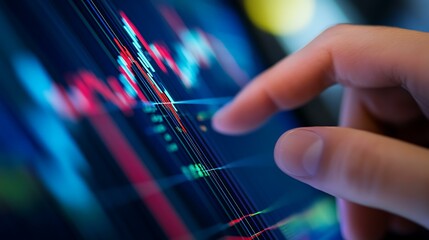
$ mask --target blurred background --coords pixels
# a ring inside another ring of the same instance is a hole
[[[429,31],[429,1],[423,0],[243,0],[239,2],[250,23],[258,29],[256,34],[270,62],[276,62],[285,56],[298,50],[307,44],[315,37],[331,26],[342,23],[391,26],[422,31]],[[325,125],[337,124],[337,122],[342,90],[340,86],[333,86],[322,94],[320,98],[304,107],[303,114],[312,121],[308,124]],[[329,115],[320,115],[323,111],[328,111]]]

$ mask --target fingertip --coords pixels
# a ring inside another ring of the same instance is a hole
[[[236,121],[236,117],[234,117],[235,113],[234,109],[231,109],[231,102],[220,109],[213,115],[212,120],[212,126],[214,130],[220,133],[228,135],[236,135],[241,134],[245,132],[240,125]]]
[[[271,108],[266,106],[264,107],[255,106],[256,104],[252,105],[251,103],[248,103],[247,98],[245,98],[238,96],[234,101],[226,105],[217,112],[212,118],[212,125],[213,129],[221,133],[229,135],[239,135],[244,134],[253,130],[257,128],[263,124],[267,119],[270,114],[275,111]]]
[[[231,114],[229,108],[230,104],[227,104],[215,113],[212,118],[212,128],[218,132],[225,134],[233,134],[236,132],[236,128],[231,123],[230,116]]]
[[[313,131],[303,128],[291,130],[282,135],[275,146],[275,161],[279,168],[288,175],[302,179],[303,178],[310,178],[316,174],[323,150],[323,139]]]
[[[354,129],[330,127],[312,127],[291,131],[281,138],[276,146],[275,153],[276,162],[283,171],[291,176],[316,188],[338,197],[346,199],[365,206],[384,210],[409,219],[425,227],[429,226],[428,215],[428,198],[427,189],[429,164],[427,160],[429,154],[428,150],[422,147],[372,133]]]

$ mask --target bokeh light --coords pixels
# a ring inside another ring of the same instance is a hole
[[[275,35],[283,35],[292,34],[306,27],[313,18],[315,10],[315,0],[245,0],[244,4],[246,12],[253,24],[265,31]]]

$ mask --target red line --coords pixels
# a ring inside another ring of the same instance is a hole
[[[169,239],[193,239],[191,234],[174,209],[147,168],[127,141],[125,137],[116,126],[112,119],[106,113],[105,115],[101,105],[93,97],[93,106],[102,114],[89,117],[91,123],[96,130],[103,141],[114,157],[118,164],[124,172],[129,180],[134,186],[138,186],[139,183],[145,182],[151,184],[150,189],[155,191],[149,195],[145,195],[145,189],[135,187],[136,190],[140,197],[161,227]]]
[[[149,102],[147,98],[144,95],[135,81],[133,81],[123,68],[123,66],[119,66],[118,68],[119,70],[124,76],[133,89],[135,90],[139,98],[144,102]],[[136,63],[134,59],[130,53],[126,48],[122,46],[116,38],[114,38],[114,41],[119,48],[120,48],[120,54],[129,66],[127,66],[128,69],[131,73],[130,65],[131,67],[131,62],[132,62]]]
[[[91,89],[95,90],[102,95],[108,100],[120,107],[123,105],[120,100],[107,86],[100,81],[98,79],[93,73],[86,71],[82,71],[78,73],[78,74],[81,80],[83,80],[90,88]]]
[[[127,23],[131,28],[136,35],[139,40],[143,45],[146,50],[155,61],[162,71],[166,73],[167,71],[167,70],[165,66],[162,62],[154,53],[149,46],[147,42],[135,26],[130,20],[127,16],[123,11],[119,11],[121,16]]]
[[[277,226],[270,226],[256,233],[251,236],[228,236],[224,239],[227,240],[250,240],[257,239],[265,232],[273,230],[277,228]]]
[[[144,96],[136,82],[132,80],[128,74],[126,72],[122,66],[119,66],[119,70],[124,76],[128,82],[134,90],[135,91],[136,91],[138,97],[144,102],[149,102],[145,96]]]
[[[97,110],[94,105],[94,97],[91,89],[92,85],[85,85],[85,83],[81,76],[79,72],[75,77],[73,83],[80,92],[84,97],[86,99],[86,103],[88,104],[85,109],[83,109],[86,114],[89,115],[93,114],[97,114]]]
[[[179,68],[171,55],[165,47],[159,44],[155,43],[154,45],[161,55],[169,64],[175,74],[180,78],[184,77],[180,69]]]
[[[93,98],[89,99],[89,95],[93,95],[93,91],[101,95],[108,101],[116,105],[119,109],[125,113],[129,114],[130,109],[134,106],[135,102],[126,92],[120,85],[118,81],[115,77],[109,77],[108,82],[111,88],[117,92],[115,93],[105,84],[92,73],[87,71],[81,71],[74,77],[72,85],[75,85],[86,98],[91,112]],[[142,94],[143,101],[149,102]]]
[[[119,48],[120,48],[120,52],[121,56],[126,56],[126,59],[130,60],[139,70],[139,71],[150,85],[152,90],[153,90],[163,103],[172,103],[169,99],[163,92],[159,91],[158,87],[155,85],[142,67],[139,62],[135,61],[135,60],[128,50],[120,44],[120,43],[115,37],[114,41]],[[163,106],[166,106],[174,116],[184,133],[188,132],[187,131],[182,122],[180,117],[177,113],[172,104],[167,104]],[[125,70],[121,67],[123,66],[119,66],[119,71],[125,76],[132,86],[136,85],[137,86],[132,88],[136,89],[137,88],[139,93],[140,90],[135,82],[131,79],[129,77],[125,72]]]
[[[226,240],[252,240],[252,237],[236,236],[228,236],[222,239]]]
[[[251,239],[255,239],[257,238],[265,232],[273,230],[277,228],[277,226],[272,226],[268,227],[254,234],[250,237],[248,238]]]
[[[125,101],[127,107],[131,107],[130,108],[136,104],[136,102],[134,98],[133,98],[124,90],[115,77],[110,76],[107,79],[108,84],[110,85],[112,89],[118,93],[123,99],[121,100]]]
[[[232,220],[227,224],[231,227],[241,222],[248,217],[251,217],[255,215],[256,214],[249,214],[245,215],[239,218]]]
[[[107,81],[113,90],[117,92],[121,98],[120,100],[125,102],[124,103],[122,110],[125,115],[130,116],[133,114],[132,107],[136,105],[136,103],[135,99],[130,96],[122,87],[118,82],[116,78],[111,76],[107,78]]]

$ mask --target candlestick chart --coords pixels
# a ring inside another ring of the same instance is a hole
[[[236,8],[226,1],[97,1],[93,0],[37,1],[25,0],[21,3],[6,1],[0,4],[5,19],[0,18],[6,38],[1,42],[2,66],[11,82],[1,81],[0,115],[1,121],[10,134],[1,136],[1,168],[0,203],[5,202],[5,213],[0,219],[10,218],[23,223],[26,231],[18,231],[18,224],[5,229],[8,235],[19,237],[29,236],[95,239],[99,238],[152,239],[304,239],[322,236],[334,240],[339,233],[332,199],[283,175],[274,165],[271,152],[277,137],[284,131],[299,125],[298,117],[289,112],[272,119],[269,124],[249,136],[229,137],[220,135],[211,128],[210,121],[212,115],[264,68],[264,62]],[[14,184],[28,190],[26,194],[10,190]]]

